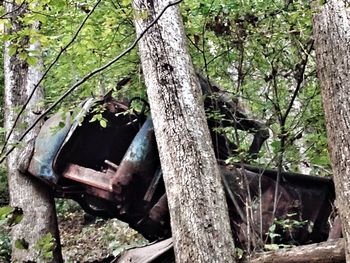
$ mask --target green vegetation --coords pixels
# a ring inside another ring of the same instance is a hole
[[[22,213],[19,209],[8,206],[2,206],[4,207],[0,207],[0,261],[4,261],[6,262],[10,260],[11,256],[11,241],[9,235],[9,234],[11,227],[19,223],[22,219]]]
[[[257,118],[264,122],[270,129],[271,137],[264,146],[257,159],[250,160],[253,164],[269,168],[308,173],[321,176],[329,176],[331,171],[327,148],[327,140],[319,86],[316,75],[315,57],[312,48],[312,14],[309,0],[287,1],[260,1],[256,0],[240,1],[184,1],[181,6],[190,51],[196,68],[218,84],[229,93],[233,100],[237,99]],[[40,1],[28,0],[28,13],[21,19],[25,27],[19,34],[9,35],[3,34],[1,25],[10,26],[9,15],[3,16],[4,10],[0,7],[0,46],[11,39],[10,54],[17,54],[30,65],[36,64],[38,57],[43,56],[43,72],[47,69],[64,48],[61,58],[54,65],[43,82],[45,90],[45,99],[43,103],[47,108],[69,88],[91,71],[104,65],[125,50],[135,39],[131,0],[116,0],[102,1],[95,7],[96,2],[91,0],[46,0]],[[128,100],[136,96],[147,99],[137,48],[107,69],[85,83],[72,93],[56,108],[75,109],[79,102],[90,96],[102,96],[111,90],[117,99]],[[227,162],[236,162],[246,158],[245,154],[251,142],[251,136],[244,132],[236,132],[234,127],[224,128],[219,127],[216,132],[226,134],[238,147],[238,155],[230,157]],[[129,233],[121,239],[115,239],[111,228],[104,237],[115,255],[126,247],[120,247],[127,239],[140,243],[145,242]],[[0,259],[10,257],[10,242],[4,226],[0,224]],[[8,199],[6,172],[4,166],[0,164],[0,206],[7,205]],[[38,247],[41,257],[49,257],[52,250],[52,237],[44,236]],[[76,212],[75,206],[64,201],[59,201],[56,208],[61,216]],[[269,233],[273,236],[276,227],[303,226],[303,222],[275,222]],[[3,107],[0,107],[0,146],[4,143]],[[34,52],[28,47],[37,41],[41,43],[42,53]],[[4,73],[0,69],[0,99],[3,100]],[[92,120],[100,122],[101,126],[106,126],[106,121],[98,111]],[[91,10],[94,10],[78,34],[77,31],[83,20]],[[117,82],[124,78],[131,78],[123,87],[117,87]],[[215,110],[207,113],[211,118],[222,119]],[[41,28],[39,33],[30,27],[39,20]],[[29,45],[21,45],[24,38],[29,38]],[[0,52],[0,66],[3,67],[3,56]],[[74,38],[72,45],[65,47]]]
[[[328,154],[326,148],[326,139],[324,121],[312,47],[311,9],[309,1],[302,0],[289,2],[281,1],[262,1],[252,0],[235,2],[229,1],[198,1],[184,2],[181,6],[183,13],[189,46],[195,66],[200,71],[218,83],[230,93],[233,99],[238,99],[258,118],[265,122],[271,130],[272,137],[262,151],[255,163],[273,168],[281,166],[285,170],[304,171],[323,176],[328,175],[330,170]],[[103,65],[122,52],[135,38],[131,1],[102,1],[95,7],[95,1],[29,1],[30,12],[23,17],[23,23],[29,26],[14,36],[3,35],[1,40],[12,40],[11,53],[17,53],[31,65],[40,54],[34,53],[26,46],[19,46],[21,38],[30,37],[29,43],[40,41],[44,57],[44,70],[48,67],[63,48],[75,37],[74,42],[65,50],[44,80],[46,95],[45,105],[49,105],[78,80],[93,70]],[[104,71],[82,85],[63,102],[65,109],[74,108],[77,103],[89,96],[100,96],[113,89],[117,98],[129,99],[135,96],[146,97],[137,50],[135,48],[132,52]],[[244,152],[248,147],[250,137],[244,133],[234,133],[232,129],[217,129],[221,133],[229,133],[232,139]],[[116,88],[117,82],[126,77],[131,78],[124,87]],[[42,29],[38,32],[30,28],[35,21],[40,21]],[[77,30],[88,13],[94,10],[78,34]],[[96,115],[96,120],[105,126],[105,121]],[[8,19],[1,19],[2,24],[8,25]],[[229,161],[238,161],[234,155]]]

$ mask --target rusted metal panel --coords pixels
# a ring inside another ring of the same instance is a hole
[[[92,187],[94,186],[85,185],[85,192],[90,195],[96,197],[103,199],[103,201],[107,201],[106,200],[113,202],[117,207],[117,201],[115,197],[111,191],[100,188]],[[111,212],[113,211],[108,211]]]
[[[140,185],[146,181],[148,181],[149,184],[153,177],[159,162],[152,120],[149,116],[140,130],[135,137],[124,156],[122,161],[119,166],[113,179],[112,180],[112,187],[114,192],[121,194],[124,188],[129,185],[132,180],[136,175]]]
[[[69,112],[61,113],[60,112],[55,114],[46,121],[42,127],[36,139],[34,151],[34,154],[30,162],[28,170],[31,174],[37,177],[47,183],[52,184],[56,184],[61,176],[55,169],[54,165],[56,158],[64,144],[68,141],[83,117],[93,104],[95,100],[90,99],[80,105],[81,110],[73,120],[71,115]]]
[[[328,219],[332,211],[332,204],[335,198],[332,180],[322,179],[314,176],[310,176],[293,173],[283,173],[278,189],[278,197],[275,212],[274,212],[274,200],[277,172],[272,170],[265,171],[256,167],[249,166],[249,171],[228,166],[223,166],[221,169],[227,181],[231,181],[231,189],[235,194],[239,203],[239,207],[245,213],[247,205],[252,209],[252,216],[250,224],[256,233],[265,239],[268,239],[268,233],[270,226],[276,224],[275,234],[279,234],[278,239],[285,244],[304,244],[312,242],[318,242],[326,240],[329,232],[329,228]],[[247,241],[246,233],[247,224],[238,215],[236,206],[228,199],[229,212],[234,235],[236,240],[236,244],[244,247]],[[282,226],[275,223],[275,219],[281,222],[285,220],[295,220],[292,222],[301,222],[287,232]],[[247,204],[248,197],[248,191],[253,204]],[[252,170],[256,171],[260,171],[260,173],[251,172]]]
[[[63,177],[79,182],[83,184],[91,186],[100,189],[111,192],[112,190],[110,180],[111,182],[112,177],[106,173],[96,171],[92,169],[83,167],[73,164],[68,164],[67,168],[63,174]]]
[[[107,160],[118,166],[135,136],[144,122],[144,118],[139,118],[134,114],[125,111],[125,106],[123,107],[118,103],[107,101],[97,101],[85,117],[79,123],[74,130],[70,132],[55,159],[54,164],[55,171],[62,173],[65,170],[67,163],[73,163],[84,167],[93,169],[97,171],[102,171],[107,169],[110,165],[105,161]],[[106,122],[106,127],[102,127],[98,121],[94,121],[95,107],[97,107],[99,114],[102,110],[102,116]]]
[[[149,213],[149,217],[154,221],[161,223],[159,224],[164,224],[165,219],[168,213],[169,213],[167,197],[165,193],[152,208]]]
[[[29,168],[30,173],[54,185],[57,193],[64,197],[69,197],[79,202],[86,212],[105,217],[116,217],[122,220],[151,240],[168,237],[171,233],[167,200],[151,117],[141,117],[129,113],[126,106],[111,100],[94,101],[89,99],[84,105],[71,126],[69,115],[65,116],[65,126],[55,133],[51,133],[52,127],[57,127],[61,121],[58,114],[46,122],[37,140],[35,152]],[[238,244],[244,245],[247,241],[244,231],[247,227],[246,214],[248,190],[252,199],[251,229],[265,238],[274,218],[285,219],[291,214],[295,214],[293,219],[302,221],[306,220],[313,223],[311,234],[306,227],[293,232],[293,236],[281,235],[281,240],[302,243],[326,240],[328,233],[328,220],[334,200],[334,187],[331,180],[291,173],[282,173],[278,193],[279,197],[275,213],[273,205],[277,172],[249,166],[244,167],[248,170],[240,170],[236,167],[222,166],[221,171],[231,193],[228,197],[228,206],[233,234]],[[94,113],[90,108],[104,106],[103,118],[109,121],[104,129],[97,122],[91,122]]]
[[[153,179],[148,188],[147,191],[144,196],[143,200],[147,203],[151,203],[152,200],[157,189],[159,185],[161,180],[162,180],[162,176],[163,176],[161,168],[159,167],[156,172]]]

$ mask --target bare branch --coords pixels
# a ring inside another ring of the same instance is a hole
[[[306,58],[301,61],[300,69],[299,69],[297,82],[297,86],[293,94],[293,96],[285,113],[282,119],[283,123],[285,123],[286,119],[288,116],[293,106],[295,100],[302,86],[302,84],[304,80],[304,74],[308,60],[308,58],[313,48],[313,45],[314,41],[312,40],[307,53],[306,56]]]
[[[35,92],[38,88],[43,80],[47,75],[51,69],[57,62],[61,56],[73,43],[77,37],[84,26],[86,22],[101,1],[102,0],[98,0],[91,10],[84,19],[80,25],[78,29],[70,41],[67,45],[63,47],[59,53],[49,66],[37,83],[33,88],[26,101],[22,106],[9,132],[8,133],[3,146],[2,147],[0,155],[2,155],[17,124],[21,115],[22,115],[24,111],[28,105],[33,96]]]
[[[129,47],[112,60],[101,67],[94,70],[86,75],[81,79],[77,82],[70,88],[57,100],[37,118],[26,130],[21,136],[18,140],[18,142],[22,141],[27,134],[38,124],[41,119],[45,116],[53,109],[71,93],[77,88],[91,78],[109,67],[119,60],[124,56],[134,49],[137,44],[140,40],[149,30],[159,20],[166,10],[170,7],[179,4],[184,0],[179,0],[168,4],[159,14],[145,29],[135,40]],[[6,153],[0,160],[0,165],[4,161],[9,154],[15,149],[15,146],[6,152]]]
[[[271,252],[264,253],[258,254],[252,258],[246,259],[242,263],[250,262],[248,263],[260,263],[264,262],[279,263],[297,263],[301,262],[320,263],[336,263],[345,262],[345,250],[344,246],[345,240],[343,239],[336,239],[338,240],[333,240],[319,243],[301,246],[295,247],[288,249],[283,249]]]
[[[23,1],[20,5],[13,10],[10,11],[0,16],[0,19],[6,19],[11,18],[14,14],[18,12],[23,8],[25,8],[25,1]],[[14,5],[15,4],[5,1],[4,2],[6,3]]]

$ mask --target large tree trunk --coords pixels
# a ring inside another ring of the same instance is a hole
[[[226,201],[207,125],[199,83],[194,71],[190,56],[187,49],[182,19],[177,5],[167,10],[157,24],[141,39],[139,47],[144,75],[147,89],[164,178],[170,211],[172,232],[177,262],[234,262],[234,245],[232,240]],[[164,7],[168,5],[170,1],[160,1],[134,0],[136,30],[139,35]]]
[[[20,262],[31,261],[40,262],[38,256],[40,251],[34,247],[38,239],[50,232],[56,239],[57,244],[52,262],[62,262],[60,251],[57,223],[53,197],[46,186],[28,177],[19,170],[20,159],[28,163],[33,149],[34,139],[39,130],[38,126],[29,133],[25,142],[21,144],[8,156],[7,161],[8,177],[10,197],[10,205],[19,208],[23,210],[23,220],[12,228],[12,261]],[[4,94],[5,116],[5,121],[4,125],[7,132],[9,131],[13,124],[16,117],[16,107],[23,105],[34,86],[38,81],[41,76],[41,62],[35,67],[29,66],[26,61],[21,60],[17,54],[9,56],[9,48],[13,43],[5,41],[4,56],[5,88]],[[6,29],[6,34],[12,34],[21,30],[22,26],[20,22],[20,18],[25,12],[26,3],[20,9],[14,2],[6,1],[4,3],[6,12],[12,15],[12,29]],[[43,99],[43,91],[40,87],[35,93],[25,113],[21,118],[18,124],[18,128],[31,123],[36,119],[35,110],[37,110],[38,103]],[[16,142],[23,130],[17,129],[11,137],[11,142]],[[28,243],[28,249],[19,249],[15,244],[17,240],[21,240],[22,245]],[[38,43],[28,47],[35,49],[41,48]],[[28,45],[28,38],[20,41],[22,45]]]
[[[328,139],[337,199],[337,206],[341,217],[343,232],[347,242],[346,249],[346,254],[347,262],[350,262],[350,161],[350,66],[350,14],[347,1],[337,0],[328,0],[323,6],[319,7],[314,16],[314,31],[316,55],[318,66],[318,74],[320,81],[323,100],[323,106],[325,111]]]

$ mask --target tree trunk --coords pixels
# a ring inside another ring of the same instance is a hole
[[[347,242],[346,249],[345,247],[347,262],[350,262],[350,161],[350,73],[350,14],[347,1],[342,1],[328,0],[327,3],[320,7],[316,7],[316,12],[314,16],[314,31],[316,55],[318,66],[318,74],[320,81],[323,100],[323,105],[325,113],[328,138],[328,143],[331,159],[337,199],[337,206],[341,217],[343,232]]]
[[[187,49],[182,20],[178,6],[174,6],[167,9],[162,17],[140,41],[139,47],[144,75],[147,89],[164,178],[170,211],[172,232],[177,262],[235,262],[234,255],[234,248],[229,221],[226,202],[218,168],[214,154],[205,115],[199,83],[197,78]],[[135,24],[138,36],[170,1],[159,1],[135,0],[133,3],[135,11]]]
[[[31,261],[40,262],[39,249],[34,247],[37,241],[43,236],[49,233],[56,238],[56,248],[53,252],[54,257],[51,262],[62,262],[61,258],[55,209],[53,198],[47,187],[27,176],[19,170],[19,164],[21,159],[28,163],[30,159],[34,144],[34,139],[40,128],[36,126],[26,138],[26,141],[19,146],[8,156],[7,161],[8,177],[10,197],[10,205],[22,209],[23,213],[23,220],[12,228],[12,261],[20,262]],[[29,66],[26,61],[19,59],[18,52],[14,55],[10,57],[9,49],[13,42],[5,41],[4,56],[5,88],[4,93],[5,122],[4,125],[7,132],[9,131],[13,124],[16,117],[16,107],[23,105],[34,86],[38,81],[41,76],[41,62],[35,67]],[[5,10],[13,17],[11,19],[12,29],[5,29],[6,34],[14,34],[22,29],[20,18],[24,15],[26,4],[22,5],[20,9],[14,2],[4,1]],[[37,110],[38,103],[43,99],[43,91],[40,87],[35,93],[25,113],[21,118],[17,126],[22,127],[29,124],[36,119],[35,110]],[[29,46],[29,48],[38,50],[40,47],[38,43],[29,45],[27,39],[22,39],[20,44]],[[16,142],[23,130],[17,129],[11,137],[11,142]],[[19,249],[15,244],[18,240],[25,248],[28,244],[28,249]]]

